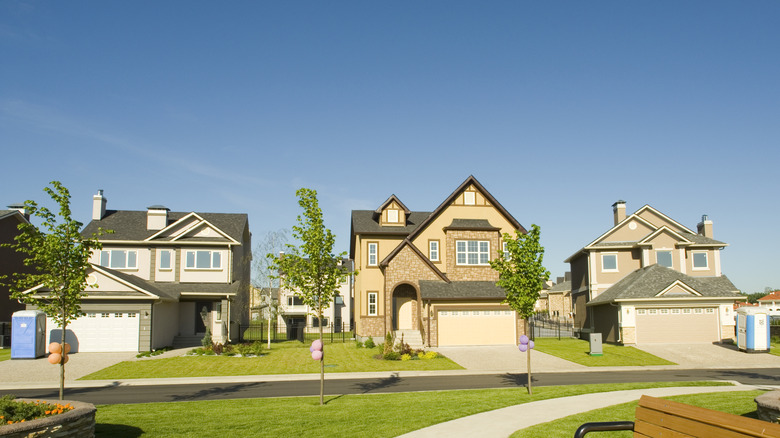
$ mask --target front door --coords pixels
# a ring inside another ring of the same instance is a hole
[[[206,333],[206,322],[210,321],[211,315],[212,306],[212,302],[196,302],[195,309],[195,333],[201,335]],[[206,321],[204,321],[204,316]]]
[[[394,314],[395,330],[408,330],[413,328],[412,323],[412,307],[413,297],[398,296],[393,298],[394,306]]]

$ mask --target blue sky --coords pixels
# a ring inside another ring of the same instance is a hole
[[[778,168],[780,161],[780,3],[768,1],[610,2],[442,2],[188,2],[20,1],[0,1],[0,143],[3,151],[0,199],[2,205],[47,197],[41,190],[50,180],[61,180],[72,192],[75,218],[89,221],[92,195],[103,188],[110,209],[138,209],[159,203],[177,211],[248,212],[255,243],[269,231],[291,227],[299,211],[294,191],[301,186],[317,189],[328,227],[337,235],[338,250],[348,250],[350,210],[375,208],[393,193],[412,210],[432,210],[472,173],[523,225],[540,224],[547,268],[557,277],[567,269],[564,259],[608,229],[612,223],[611,204],[626,199],[629,214],[647,203],[694,230],[703,213],[713,219],[715,238],[731,244],[723,252],[723,271],[745,293],[780,286]]]

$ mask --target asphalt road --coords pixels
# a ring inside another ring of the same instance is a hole
[[[262,382],[246,383],[131,386],[113,386],[94,388],[66,388],[65,398],[97,404],[113,404],[254,398],[271,397],[310,396],[319,395],[319,380],[305,381]],[[533,375],[534,387],[583,384],[714,380],[734,380],[744,384],[759,385],[780,385],[780,368],[764,368],[766,369],[678,370],[542,373]],[[445,390],[516,387],[527,383],[526,374],[508,374],[414,377],[391,377],[380,379],[329,379],[326,375],[325,392],[329,395],[407,392]],[[0,394],[12,393],[18,397],[33,398],[58,398],[58,389],[0,391]]]

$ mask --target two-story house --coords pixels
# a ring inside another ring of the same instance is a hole
[[[103,247],[92,255],[87,281],[92,287],[87,289],[81,307],[85,315],[70,323],[66,337],[74,351],[91,352],[118,351],[146,351],[167,346],[181,347],[198,345],[208,329],[214,341],[221,343],[238,338],[238,324],[246,325],[248,321],[248,296],[250,284],[251,238],[247,214],[175,212],[157,204],[146,211],[106,210],[106,199],[100,190],[93,198],[92,221],[82,230],[82,235],[89,237],[100,228],[114,232],[100,236]],[[58,339],[56,326],[50,319],[47,323],[49,339]]]
[[[618,201],[613,206],[614,226],[565,260],[571,267],[571,290],[574,312],[575,327],[584,333],[595,332],[601,333],[604,341],[628,344],[717,342],[732,338],[735,330],[733,308],[736,301],[745,299],[729,279],[722,274],[720,251],[728,245],[713,238],[713,224],[705,214],[695,232],[648,205],[626,217],[625,201]]]
[[[2,246],[17,244],[15,239],[20,233],[18,226],[22,223],[29,223],[29,217],[26,212],[23,204],[8,205],[8,210],[0,210],[0,275],[10,276],[15,273],[31,273],[32,269],[24,265],[25,255],[16,251],[11,247]],[[25,305],[10,299],[10,291],[7,285],[0,283],[0,323],[10,323],[14,312],[25,309]],[[7,339],[0,339],[0,346],[8,347],[10,335]],[[0,336],[5,336],[1,331]]]
[[[410,345],[421,344],[432,346],[503,344],[515,344],[523,329],[522,321],[508,305],[502,303],[506,296],[505,291],[495,285],[499,275],[489,266],[489,260],[503,255],[502,234],[527,230],[471,175],[432,212],[411,211],[394,194],[373,210],[356,210],[352,212],[350,255],[360,273],[355,279],[355,327],[358,338],[382,338],[387,332],[398,331]]]

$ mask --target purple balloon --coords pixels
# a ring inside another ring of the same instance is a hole
[[[528,345],[526,344],[520,344],[518,347],[521,352],[526,352],[528,349]]]
[[[533,349],[535,345],[534,341],[532,339],[530,342],[529,340],[528,347],[529,349]]]
[[[323,356],[323,352],[319,350],[316,350],[311,353],[312,359],[317,360],[322,360]]]
[[[313,342],[310,348],[312,352],[313,351],[315,350],[322,351],[323,349],[323,345],[321,340],[318,339],[314,341]]]
[[[526,335],[522,335],[519,340],[521,344],[528,344],[529,340],[529,339]]]

